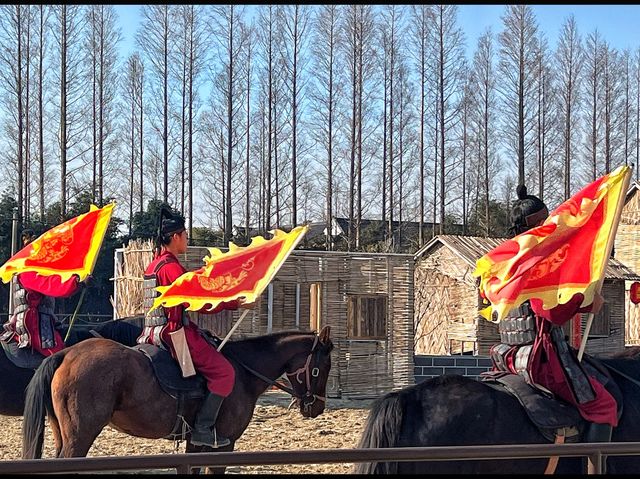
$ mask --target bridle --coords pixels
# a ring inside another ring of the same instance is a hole
[[[318,336],[316,335],[310,352],[305,362],[304,366],[293,372],[285,372],[291,384],[293,384],[292,376],[299,384],[303,384],[303,380],[299,376],[304,373],[304,377],[306,382],[306,394],[302,397],[292,394],[293,398],[289,408],[297,401],[301,401],[304,408],[307,412],[316,400],[321,401],[326,403],[326,398],[313,393],[319,374],[319,368],[317,367],[319,360],[318,356],[320,352],[320,348],[316,349],[318,342]],[[315,367],[311,368],[311,361],[315,358],[314,363]],[[304,402],[308,398],[312,398],[311,402]]]
[[[254,370],[242,362],[236,359],[240,365],[252,374],[271,385],[276,387],[291,395],[292,399],[289,409],[294,403],[302,401],[305,412],[309,410],[311,406],[316,400],[326,402],[326,398],[318,395],[313,392],[319,375],[319,356],[321,349],[317,347],[319,343],[319,338],[316,333],[312,347],[308,355],[304,366],[293,372],[285,372],[291,384],[293,385],[292,377],[294,377],[298,384],[303,384],[303,380],[299,376],[304,373],[304,377],[306,382],[306,392],[302,395],[298,394],[295,390],[276,381],[270,379],[258,372]],[[312,398],[311,402],[304,402],[308,398]],[[312,360],[314,360],[312,368]]]

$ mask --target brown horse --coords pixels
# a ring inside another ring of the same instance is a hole
[[[142,353],[110,340],[96,338],[81,342],[46,359],[38,369],[28,387],[23,426],[23,458],[39,458],[42,454],[45,408],[49,418],[58,457],[71,457],[86,456],[93,442],[105,426],[109,424],[118,430],[134,436],[148,438],[166,438],[172,431],[176,421],[177,401],[163,390],[157,380],[149,360]],[[330,328],[326,325],[320,333],[295,331],[281,332],[227,343],[221,351],[233,365],[236,373],[235,385],[230,396],[223,402],[216,426],[219,433],[231,440],[231,444],[218,450],[232,451],[235,443],[249,424],[258,398],[270,385],[265,379],[274,380],[286,372],[303,416],[315,418],[325,409],[325,391],[331,364],[330,354],[333,347],[330,337]],[[201,400],[185,400],[184,419],[192,425]],[[209,449],[204,446],[192,446],[188,441],[186,452],[201,452]]]

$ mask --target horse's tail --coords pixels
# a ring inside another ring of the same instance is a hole
[[[403,403],[402,398],[399,392],[391,392],[380,398],[375,401],[369,413],[365,427],[357,448],[387,448],[397,446],[398,438],[400,433],[403,417]],[[361,474],[370,474],[374,473],[385,474],[397,474],[398,462],[373,462],[369,463],[361,462],[355,466],[354,472]]]
[[[27,386],[22,431],[23,440],[22,451],[22,459],[29,459],[41,458],[44,439],[45,417],[45,410],[52,416],[54,415],[51,393],[51,384],[54,374],[64,359],[66,350],[63,350],[44,359]]]

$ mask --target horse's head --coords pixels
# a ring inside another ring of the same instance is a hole
[[[325,326],[319,334],[315,336],[312,346],[308,353],[297,355],[287,364],[287,376],[297,397],[297,401],[300,407],[301,414],[305,417],[315,418],[324,411],[326,400],[326,387],[331,366],[331,359],[330,354],[333,348],[333,344],[330,338],[330,326]]]

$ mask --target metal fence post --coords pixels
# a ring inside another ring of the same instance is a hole
[[[603,474],[603,458],[602,453],[599,451],[595,453],[588,456],[588,461],[587,474]]]

